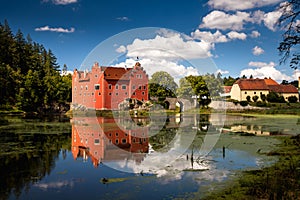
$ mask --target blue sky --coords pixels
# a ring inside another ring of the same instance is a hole
[[[136,56],[151,76],[155,71],[164,69],[178,79],[183,75],[198,74],[205,72],[220,71],[225,76],[231,76],[235,77],[244,75],[261,78],[266,77],[271,77],[278,81],[285,80],[293,81],[300,73],[289,68],[288,63],[279,66],[280,57],[277,48],[281,39],[282,31],[275,24],[281,12],[275,9],[284,1],[280,0],[192,0],[188,1],[174,0],[152,0],[148,1],[138,0],[123,1],[119,0],[102,1],[80,0],[30,0],[26,1],[8,0],[1,0],[0,15],[1,24],[7,19],[14,33],[20,28],[25,35],[30,34],[33,40],[43,44],[47,49],[51,49],[58,59],[60,65],[66,64],[70,70],[89,66],[91,62],[98,61],[100,65],[112,64],[118,66],[131,66],[135,61]],[[120,58],[110,62],[106,61],[106,56],[109,54]],[[158,29],[146,28],[144,27],[159,27]]]

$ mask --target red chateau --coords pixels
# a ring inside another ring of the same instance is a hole
[[[142,101],[148,101],[148,76],[141,66],[138,61],[133,68],[107,67],[101,66],[97,63],[93,64],[91,71],[78,71],[76,68],[72,77],[72,104],[74,108],[79,107],[84,107],[88,109],[103,110],[114,110],[119,109],[119,104],[125,100],[129,98],[136,99]]]

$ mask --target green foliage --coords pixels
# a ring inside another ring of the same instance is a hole
[[[225,86],[232,86],[236,80],[240,79],[238,78],[234,78],[230,76],[227,78],[228,77],[224,77],[223,81]]]
[[[295,96],[289,96],[288,98],[288,102],[291,103],[296,103],[298,100],[299,99]]]
[[[248,95],[246,98],[249,103],[251,101],[251,97]]]
[[[268,102],[273,103],[283,103],[285,102],[284,97],[275,92],[270,92],[267,96],[266,98]]]
[[[25,41],[23,34],[19,29],[15,36],[10,29],[10,28],[6,20],[4,25],[0,24],[0,85],[1,89],[0,94],[0,106],[5,105],[13,107],[29,112],[37,112],[41,113],[57,111],[67,106],[67,103],[71,101],[71,95],[72,79],[71,75],[60,76],[59,67],[56,62],[56,58],[50,50],[47,50],[41,45],[32,41],[29,35]],[[65,65],[64,67],[65,71],[67,68]]]
[[[175,83],[174,79],[171,75],[166,72],[162,71],[158,71],[160,72],[155,72],[152,76],[152,77],[149,81],[149,92],[150,96],[157,97],[176,97],[177,84]]]
[[[252,97],[253,102],[257,102],[257,101],[259,97],[256,95]]]
[[[240,105],[243,106],[247,106],[249,104],[248,101],[240,101]]]

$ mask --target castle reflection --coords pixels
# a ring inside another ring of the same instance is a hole
[[[135,160],[136,163],[140,163],[149,151],[149,143],[148,134],[149,128],[147,125],[148,119],[127,119],[123,118],[119,119],[99,117],[74,117],[72,120],[72,152],[74,159],[82,158],[86,162],[89,157],[96,168],[101,162],[123,160],[128,159]]]

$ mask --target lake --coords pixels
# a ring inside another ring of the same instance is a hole
[[[300,118],[296,116],[269,116],[261,117],[239,116],[213,113],[209,115],[189,114],[183,114],[174,115],[158,114],[142,118],[132,118],[128,116],[116,116],[112,118],[89,116],[75,116],[71,119],[62,116],[40,119],[30,119],[19,116],[0,116],[0,173],[1,177],[0,186],[0,199],[136,199],[168,199],[193,197],[194,193],[200,198],[212,189],[226,185],[226,181],[242,170],[258,169],[270,165],[277,157],[269,157],[264,154],[275,148],[280,143],[275,137],[300,133]]]

